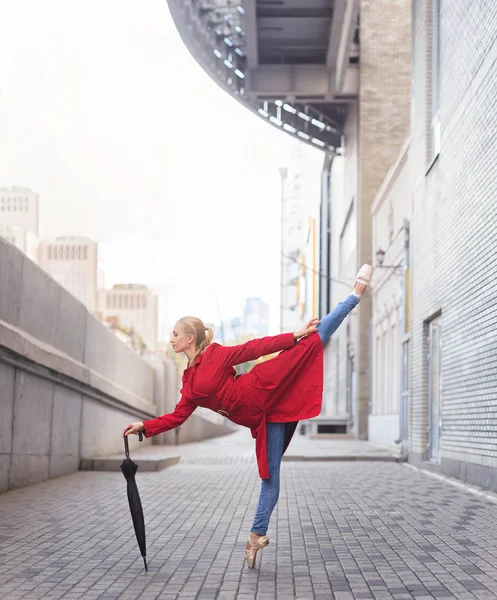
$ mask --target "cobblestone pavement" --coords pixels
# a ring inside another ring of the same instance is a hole
[[[254,459],[245,452],[194,458],[158,473],[140,473],[137,477],[146,515],[149,570],[146,574],[135,541],[127,504],[124,479],[120,473],[84,472],[0,495],[0,598],[8,600],[50,598],[79,599],[250,600],[322,600],[448,598],[484,600],[497,597],[497,505],[485,498],[395,463],[284,463],[281,499],[270,530],[271,545],[260,553],[256,568],[250,571],[244,564],[244,545],[256,504],[259,487]]]

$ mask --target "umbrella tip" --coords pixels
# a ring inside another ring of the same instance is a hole
[[[144,556],[143,558],[145,570],[146,571],[148,572],[148,568],[146,559]]]

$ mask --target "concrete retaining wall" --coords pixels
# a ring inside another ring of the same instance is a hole
[[[0,237],[0,492],[77,471],[82,458],[97,456],[122,451],[121,429],[129,422],[148,419],[172,409],[178,400],[175,369],[149,364],[130,350],[88,312],[82,304],[14,247]],[[189,441],[228,433],[232,428],[194,416],[184,426]],[[174,443],[174,434],[170,434],[162,442]],[[133,435],[130,445],[132,449],[139,442]]]

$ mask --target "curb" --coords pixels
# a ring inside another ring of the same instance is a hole
[[[356,462],[360,461],[371,462],[394,462],[398,463],[407,461],[407,456],[369,456],[345,455],[341,456],[333,455],[317,456],[305,455],[284,455],[282,460],[289,462],[313,461],[322,462]]]
[[[80,470],[85,471],[96,471],[113,472],[120,471],[120,466],[123,459],[108,458],[100,457],[93,458],[81,459],[80,466]],[[138,466],[140,472],[155,472],[160,471],[168,467],[178,464],[180,460],[180,456],[167,457],[167,458],[151,460],[152,459],[142,459],[137,462]]]

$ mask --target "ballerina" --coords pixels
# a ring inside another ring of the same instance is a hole
[[[347,316],[357,305],[371,280],[373,268],[365,264],[359,271],[351,294],[330,313],[321,320],[311,319],[306,326],[293,333],[287,333],[253,340],[238,346],[228,347],[213,343],[213,331],[198,318],[186,316],[177,322],[172,335],[171,344],[175,353],[183,352],[188,357],[188,366],[183,373],[181,397],[173,412],[144,422],[131,423],[124,428],[123,436],[141,433],[148,438],[180,426],[200,406],[217,412],[236,424],[250,428],[255,441],[258,469],[262,482],[258,507],[246,548],[246,557],[249,568],[254,568],[257,552],[269,544],[267,533],[270,518],[279,497],[281,459],[296,429],[298,421],[316,417],[321,412],[323,385],[323,350],[332,335]],[[272,359],[258,364],[246,374],[237,375],[233,366],[276,353],[280,353]]]

